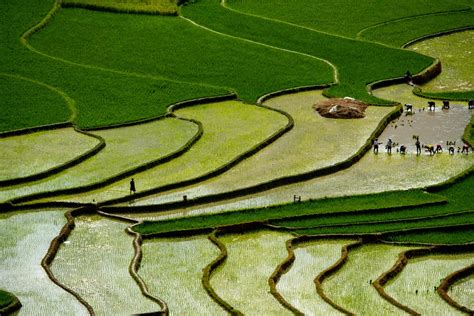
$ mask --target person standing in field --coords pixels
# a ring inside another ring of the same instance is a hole
[[[136,189],[134,179],[132,178],[130,182],[130,194],[134,194],[136,193]]]
[[[386,146],[387,152],[389,154],[391,154],[392,146],[392,140],[390,139],[389,138]]]
[[[416,143],[415,141],[417,155],[420,155],[422,151],[421,146],[421,142],[420,144],[419,138],[416,138]]]
[[[373,142],[373,152],[376,154],[378,154],[379,144],[377,137]]]

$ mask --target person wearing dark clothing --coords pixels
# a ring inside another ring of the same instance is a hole
[[[134,179],[132,178],[130,182],[130,194],[134,194],[136,193],[136,189]]]
[[[422,151],[421,146],[421,144],[418,137],[415,144],[416,145],[416,149],[417,155],[420,155]]]
[[[387,146],[386,144],[387,153],[390,154],[391,154],[392,147],[392,143],[393,144],[391,139],[388,139]]]
[[[373,142],[373,152],[376,154],[378,154],[379,144],[378,139],[375,139]]]
[[[462,149],[461,153],[465,153],[468,154],[469,150],[469,145],[465,144],[464,143]]]

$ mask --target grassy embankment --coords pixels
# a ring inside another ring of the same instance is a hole
[[[77,111],[77,116],[73,123],[82,128],[94,127],[133,121],[161,115],[165,113],[168,106],[178,101],[201,97],[226,94],[229,90],[220,88],[168,80],[162,77],[154,77],[147,74],[133,74],[122,71],[109,71],[105,69],[83,66],[44,56],[29,50],[21,44],[19,39],[25,31],[42,20],[52,8],[54,1],[22,1],[2,2],[1,6],[3,14],[0,24],[2,29],[9,31],[2,34],[0,73],[6,73],[10,76],[17,76],[39,84],[27,88],[25,95],[24,81],[7,79],[7,89],[1,89],[0,95],[6,104],[22,104],[22,111],[8,107],[2,117],[9,120],[2,121],[5,130],[10,130],[52,123],[63,122],[69,118],[69,110],[63,99],[56,96],[41,87],[52,87],[70,98]],[[31,97],[35,102],[22,102]],[[41,113],[33,116],[32,113]]]
[[[176,114],[182,117],[195,119],[203,124],[204,133],[197,143],[187,152],[181,156],[165,164],[160,165],[136,175],[135,179],[137,183],[137,193],[142,194],[147,190],[174,184],[177,182],[198,179],[221,168],[242,154],[268,139],[273,134],[288,124],[288,118],[277,112],[267,110],[267,109],[234,101],[228,101],[191,107],[178,110]],[[60,198],[69,201],[78,201],[89,202],[93,200],[101,201],[128,196],[128,186],[129,179],[125,179],[90,192],[62,197]]]
[[[11,293],[8,292],[3,290],[0,290],[0,310],[14,303],[17,298]]]
[[[179,0],[106,0],[64,0],[62,5],[65,7],[74,7],[85,8],[95,10],[124,13],[158,14],[167,15],[174,15],[178,14],[178,4]]]
[[[0,146],[2,149],[2,156],[0,159],[0,180],[10,179],[28,176],[50,169],[69,161],[91,149],[100,143],[97,139],[76,132],[71,128],[42,131],[30,134],[16,136],[4,138],[0,138]]]
[[[358,32],[368,27],[398,19],[447,11],[463,10],[470,7],[463,1],[441,1],[433,2],[425,0],[403,0],[395,2],[388,0],[383,0],[375,2],[368,0],[358,1],[356,6],[352,1],[338,0],[329,0],[315,1],[309,0],[293,1],[279,0],[263,1],[241,0],[226,0],[228,6],[239,11],[266,17],[299,25],[321,31],[352,38],[356,37]]]
[[[442,280],[452,272],[470,265],[474,259],[474,253],[466,253],[462,254],[436,255],[423,256],[419,258],[408,260],[408,263],[398,276],[384,287],[387,294],[423,315],[465,315],[448,304],[447,304],[435,290],[440,285]],[[469,295],[461,295],[464,300],[469,299]]]
[[[200,24],[220,32],[278,47],[291,50],[321,58],[330,62],[337,68],[339,83],[324,91],[327,95],[339,97],[350,96],[371,103],[389,104],[394,102],[385,101],[369,95],[366,88],[367,84],[380,80],[398,77],[402,77],[408,69],[413,73],[418,73],[433,63],[434,59],[411,52],[380,45],[364,41],[359,41],[331,35],[275,21],[238,13],[219,5],[218,1],[204,0],[182,8],[183,16]],[[245,24],[246,28],[238,27]]]
[[[171,154],[177,151],[197,133],[198,127],[191,122],[168,118],[144,124],[93,132],[104,138],[107,146],[99,153],[78,165],[46,179],[30,183],[29,185],[13,186],[0,189],[0,199],[4,199],[44,192],[85,187],[104,181],[140,166]],[[46,161],[50,154],[46,152],[42,155],[37,152],[36,158],[41,157]],[[127,194],[129,188],[125,186],[122,190]],[[65,146],[61,146],[57,149],[65,150]],[[51,130],[45,133],[52,133]],[[29,161],[25,159],[19,161]]]
[[[145,222],[134,227],[135,231],[144,234],[152,234],[190,230],[197,230],[249,222],[256,222],[269,221],[270,224],[284,227],[298,234],[321,234],[374,233],[390,231],[398,231],[411,228],[465,224],[472,224],[474,220],[474,215],[471,210],[473,196],[467,194],[474,184],[473,175],[441,191],[436,195],[426,194],[419,190],[411,190],[403,192],[390,192],[370,195],[328,199],[257,209],[210,215],[160,221],[156,222]],[[455,237],[461,242],[470,242],[472,238],[468,231],[460,231],[458,235],[453,234],[453,239],[449,240],[449,234],[440,231],[440,238],[456,243]],[[431,202],[442,202],[447,200],[449,202],[435,205],[422,205]],[[409,210],[402,207],[410,205],[419,205]],[[386,208],[392,208],[397,206],[401,208],[386,211]],[[404,238],[400,237],[391,236],[390,239]],[[433,218],[428,216],[439,216]]]
[[[75,62],[155,76],[163,76],[175,80],[225,87],[236,92],[243,101],[254,102],[263,94],[287,88],[309,85],[331,83],[333,79],[332,69],[326,64],[313,58],[270,48],[213,33],[198,27],[178,17],[127,15],[88,11],[76,9],[65,9],[60,11],[47,28],[32,38],[31,45],[43,52]],[[83,44],[88,43],[95,48],[93,52]],[[114,32],[100,31],[114,28]]]

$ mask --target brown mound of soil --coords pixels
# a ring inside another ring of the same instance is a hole
[[[339,118],[348,119],[357,118],[361,118],[365,117],[364,112],[368,105],[354,99],[348,98],[341,99],[337,98],[328,99],[315,104],[313,107],[321,116],[329,118]]]

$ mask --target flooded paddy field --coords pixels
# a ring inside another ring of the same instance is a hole
[[[453,300],[462,305],[470,309],[474,309],[474,275],[471,275],[470,277],[463,279],[455,284],[449,289],[448,294]]]
[[[66,210],[58,210],[54,211],[22,212],[7,214],[0,214],[0,245],[0,272],[1,288],[10,292],[17,296],[23,306],[20,310],[18,315],[58,315],[60,310],[62,315],[88,315],[86,308],[82,305],[70,294],[51,282],[41,265],[41,261],[46,254],[53,238],[57,236],[66,222],[64,215]]]
[[[287,255],[285,245],[285,241],[293,237],[289,234],[263,231],[245,234],[235,234],[219,237],[219,240],[227,246],[228,257],[223,266],[219,267],[212,276],[210,281],[212,286],[218,295],[232,306],[245,314],[262,315],[267,314],[292,315],[269,293],[270,289],[268,283],[268,279],[275,269],[277,265],[285,259]]]
[[[129,273],[129,265],[135,253],[132,244],[133,238],[125,232],[126,224],[105,219],[98,216],[82,216],[75,219],[76,226],[66,242],[61,246],[51,267],[52,272],[59,281],[79,294],[83,299],[89,303],[98,315],[121,314],[132,314],[159,311],[160,306],[143,296],[138,286]]]
[[[6,180],[33,175],[61,165],[92,149],[99,144],[98,140],[94,138],[77,132],[72,128],[63,128],[53,130],[43,131],[22,135],[0,138],[0,148],[2,148],[2,153],[0,157],[0,180]]]
[[[404,315],[405,313],[381,298],[376,290],[371,283],[392,266],[397,261],[399,253],[410,248],[389,245],[376,244],[372,245],[365,245],[361,247],[350,251],[348,260],[340,270],[322,283],[324,293],[337,304],[341,306],[349,311],[358,315]]]
[[[201,280],[203,273],[202,269],[215,259],[219,254],[219,249],[212,244],[207,238],[207,236],[197,236],[188,238],[158,238],[149,240],[145,240],[142,246],[143,256],[141,267],[138,273],[146,283],[151,294],[164,300],[167,304],[170,311],[170,315],[184,315],[188,314],[203,315],[226,315],[225,311],[216,303],[208,295],[202,285]]]
[[[189,150],[181,156],[166,163],[137,174],[134,177],[137,184],[137,190],[141,191],[176,182],[190,179],[201,176],[221,167],[265,140],[288,124],[288,119],[280,113],[263,108],[234,101],[228,101],[195,106],[178,110],[174,113],[178,116],[197,120],[203,124],[203,135]],[[125,179],[100,189],[85,193],[59,199],[59,200],[83,202],[100,201],[126,196],[129,192],[129,179]]]
[[[324,240],[320,241],[310,242],[298,246],[298,248],[294,250],[296,259],[288,272],[282,276],[277,285],[277,289],[282,296],[291,304],[306,315],[343,315],[322,299],[317,292],[314,281],[317,275],[335,263],[341,256],[341,250],[343,246],[355,242],[352,240]]]
[[[79,186],[89,185],[111,177],[177,151],[197,133],[198,129],[195,123],[169,118],[145,124],[91,132],[104,138],[106,143],[105,148],[91,158],[72,168],[43,180],[34,182],[27,186],[12,186],[0,190],[0,199],[6,200],[16,197],[41,192],[72,188]],[[128,193],[128,187],[123,193]]]
[[[405,305],[422,314],[453,315],[463,314],[458,311],[445,302],[437,293],[436,289],[444,278],[453,272],[468,266],[474,262],[474,253],[467,254],[433,255],[409,260],[407,265],[397,277],[385,287],[386,293]],[[465,296],[459,292],[462,301],[472,300],[472,296]],[[463,294],[469,295],[469,291]]]

